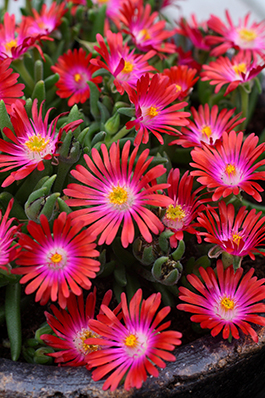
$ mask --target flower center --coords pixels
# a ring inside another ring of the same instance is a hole
[[[238,75],[242,73],[246,74],[247,70],[246,65],[245,63],[241,63],[237,65],[232,66],[234,67],[233,68],[236,74]]]
[[[132,63],[128,61],[125,61],[124,67],[122,71],[124,73],[128,73],[132,72],[132,71],[134,67]]]
[[[110,203],[116,205],[121,205],[125,203],[127,203],[128,197],[128,193],[126,189],[118,185],[117,187],[113,187],[112,191],[110,192],[108,196],[109,200]]]
[[[231,164],[227,164],[225,170],[225,172],[229,175],[227,176],[234,175],[236,174],[236,170],[235,166]]]
[[[239,35],[240,39],[241,39],[248,42],[253,41],[256,39],[257,35],[257,33],[252,30],[244,28],[243,28],[239,30]]]
[[[169,205],[169,206],[166,211],[166,217],[167,219],[181,221],[185,216],[185,211],[183,210],[181,205],[177,205],[174,207],[173,205]]]
[[[48,144],[50,140],[43,137],[38,133],[37,135],[33,135],[30,137],[29,137],[28,141],[25,142],[25,145],[33,152],[40,152],[44,150]]]
[[[59,249],[55,250],[51,251],[53,252],[48,253],[47,258],[47,264],[49,268],[49,269],[54,270],[62,269],[66,266],[67,262],[67,256],[63,249]]]
[[[129,334],[131,335],[127,336],[124,342],[124,344],[128,347],[134,348],[135,347],[138,345],[138,341],[137,337],[133,334]]]
[[[151,37],[148,30],[146,29],[142,29],[140,32],[140,36],[141,36],[143,40],[149,40]]]
[[[76,81],[78,83],[81,79],[82,78],[80,74],[78,73],[77,72],[74,76],[75,83]]]
[[[90,329],[83,328],[79,331],[78,331],[74,339],[73,338],[73,342],[75,346],[78,351],[85,355],[91,352],[97,351],[99,349],[98,345],[90,344],[86,344],[85,341],[89,338],[97,338],[100,336],[97,334],[92,332]]]
[[[237,246],[238,246],[242,238],[239,234],[233,234],[232,237],[233,242],[237,244]]]
[[[12,48],[17,46],[17,40],[15,39],[13,39],[11,40],[4,45],[6,50],[7,51],[9,52]]]
[[[62,259],[62,255],[56,252],[56,253],[51,256],[51,261],[54,263],[59,263]]]
[[[211,127],[210,126],[207,126],[203,127],[201,131],[203,135],[207,135],[205,136],[210,137],[212,133]]]
[[[159,113],[157,109],[157,107],[153,106],[151,106],[148,111],[148,115],[152,118],[158,115]]]
[[[221,301],[221,305],[225,311],[231,310],[234,309],[235,304],[234,301],[227,297],[224,297]]]
[[[179,85],[177,84],[175,85],[176,89],[177,92],[182,90],[182,87]]]

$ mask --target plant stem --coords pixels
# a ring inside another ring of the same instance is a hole
[[[23,60],[17,59],[13,61],[13,65],[16,70],[20,75],[29,89],[32,90],[34,89],[34,82],[28,71],[25,66]]]

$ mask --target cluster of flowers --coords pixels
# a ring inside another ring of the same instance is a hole
[[[96,381],[108,376],[102,388],[115,390],[125,376],[124,388],[141,387],[148,374],[158,377],[158,368],[166,367],[165,361],[174,361],[173,349],[181,343],[182,333],[168,329],[171,323],[165,320],[171,310],[169,304],[161,309],[161,293],[154,293],[147,297],[141,288],[135,290],[129,301],[124,292],[119,295],[120,303],[111,311],[112,291],[108,290],[103,297],[99,313],[95,317],[96,287],[88,295],[84,304],[84,292],[90,289],[104,267],[103,254],[118,238],[123,249],[130,250],[137,238],[151,247],[156,237],[165,231],[169,233],[169,256],[187,236],[192,235],[211,244],[209,257],[214,259],[225,253],[226,263],[220,260],[187,276],[187,286],[179,284],[178,309],[193,313],[191,320],[210,330],[213,337],[222,332],[223,339],[240,338],[239,329],[257,342],[259,337],[251,324],[265,325],[265,318],[256,314],[265,312],[265,280],[253,276],[254,267],[243,274],[242,259],[246,256],[264,255],[265,233],[265,215],[242,197],[242,193],[261,203],[263,187],[256,181],[265,180],[265,145],[254,133],[244,134],[250,107],[248,100],[265,65],[265,22],[249,24],[249,14],[235,27],[227,11],[228,26],[215,16],[199,26],[194,15],[190,23],[182,18],[172,30],[168,30],[165,19],[141,0],[110,0],[105,4],[77,0],[70,2],[53,3],[48,7],[25,9],[20,25],[6,12],[0,28],[0,112],[2,137],[0,141],[1,214],[0,235],[0,261],[1,277],[17,276],[19,284],[25,285],[25,295],[35,294],[35,301],[45,306],[49,301],[58,302],[59,308],[52,304],[45,316],[54,333],[42,335],[43,341],[56,350],[48,355],[61,365],[87,366]],[[173,41],[180,37],[187,37],[192,44],[192,50],[187,51]],[[198,110],[191,105],[197,87]],[[155,155],[167,151],[168,161],[166,167],[163,158]],[[182,152],[190,161],[177,165]],[[207,90],[211,93],[206,100],[201,99]],[[219,101],[228,98],[226,107]],[[9,200],[4,210],[3,201]]]

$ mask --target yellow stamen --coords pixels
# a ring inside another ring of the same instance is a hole
[[[93,338],[98,337],[98,335],[94,333],[89,330],[87,330],[80,336],[82,343],[82,348],[85,353],[93,352],[98,350],[98,345],[91,344],[87,344],[86,345],[85,340],[89,338]]]
[[[34,152],[35,151],[40,152],[45,149],[50,140],[43,137],[39,134],[38,134],[30,137],[29,140],[25,142],[25,144],[30,150]]]
[[[151,37],[147,29],[143,29],[140,31],[140,35],[141,35],[143,40],[149,40]]]
[[[78,73],[77,72],[74,76],[74,78],[75,82],[79,82],[81,78],[81,75]]]
[[[245,41],[252,41],[256,39],[257,35],[257,33],[252,30],[244,28],[240,29],[239,33],[240,39],[241,39]]]
[[[11,40],[4,45],[6,50],[6,51],[10,51],[12,48],[17,46],[17,40],[15,39],[13,39]]]
[[[126,346],[131,347],[136,347],[137,343],[138,345],[138,340],[136,336],[134,334],[130,334],[130,335],[126,337],[125,342],[124,342]]]
[[[185,211],[183,210],[181,205],[177,205],[174,207],[173,205],[169,205],[169,206],[166,211],[166,218],[172,220],[178,220],[178,221],[182,220],[185,216]]]
[[[98,5],[99,4],[103,4],[108,3],[109,0],[97,0]]]
[[[56,253],[51,256],[51,258],[50,258],[53,263],[57,263],[61,262],[62,258],[62,255],[56,252]]]
[[[128,198],[128,194],[125,188],[123,188],[118,185],[118,186],[113,188],[108,197],[109,198],[109,202],[116,205],[121,205],[127,202]]]
[[[182,90],[182,87],[180,85],[176,84],[175,87],[176,85],[176,90],[177,92]]]
[[[124,67],[122,71],[124,73],[128,73],[132,72],[132,71],[134,67],[132,63],[128,61],[125,61]]]
[[[206,126],[204,127],[203,127],[201,131],[202,133],[203,134],[204,134],[208,137],[210,137],[212,133],[211,127],[210,126]]]
[[[224,297],[221,301],[221,303],[222,307],[226,310],[231,310],[233,309],[235,305],[234,301],[227,297]]]
[[[235,242],[238,246],[240,242],[240,240],[243,238],[241,236],[237,234],[233,234],[232,236],[233,242]]]
[[[148,111],[148,115],[151,117],[154,117],[158,115],[160,113],[156,110],[158,109],[154,106],[151,106]]]
[[[226,173],[230,176],[231,174],[235,174],[236,173],[236,169],[234,165],[230,164],[227,164],[225,170]]]
[[[237,65],[232,66],[234,67],[233,68],[236,74],[238,74],[242,73],[246,74],[247,70],[246,64],[245,63],[241,63]]]

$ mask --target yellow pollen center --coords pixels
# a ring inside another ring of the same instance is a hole
[[[181,205],[177,205],[174,207],[173,205],[169,205],[169,206],[166,211],[166,215],[167,219],[174,220],[178,220],[178,221],[182,220],[185,216],[185,211],[183,210]]]
[[[204,134],[208,137],[210,137],[212,133],[211,127],[210,126],[207,126],[203,127],[201,131],[204,136]]]
[[[151,37],[147,29],[142,29],[140,32],[141,37],[142,35],[143,40],[149,40]]]
[[[116,205],[121,205],[127,202],[128,198],[128,194],[126,190],[118,185],[118,186],[113,188],[108,197],[109,198],[109,202]]]
[[[246,29],[244,28],[240,30],[239,33],[240,38],[245,41],[252,41],[256,39],[257,35],[257,33],[252,30]]]
[[[240,242],[240,240],[243,238],[241,236],[237,234],[233,234],[232,236],[233,242],[237,244],[238,246]]]
[[[224,297],[221,301],[221,303],[222,307],[226,310],[231,310],[233,309],[235,305],[234,301],[227,297]]]
[[[131,334],[130,335],[126,337],[125,342],[124,342],[126,346],[131,347],[136,347],[136,346],[138,342],[137,337],[135,335]]]
[[[43,137],[39,134],[38,134],[30,137],[28,141],[25,142],[25,144],[31,151],[35,151],[40,152],[45,149],[50,140]]]
[[[51,256],[51,260],[53,263],[57,263],[61,262],[62,258],[62,255],[56,252],[56,253]]]
[[[236,173],[236,169],[234,165],[230,164],[227,164],[225,170],[226,173],[230,176],[231,174],[235,174]]]
[[[246,65],[245,63],[241,63],[237,65],[232,66],[234,67],[233,68],[236,74],[242,73],[246,74],[247,70]]]
[[[99,4],[103,4],[108,3],[109,0],[97,0],[98,5]]]
[[[90,344],[86,344],[85,341],[86,339],[91,338],[98,337],[98,336],[90,331],[85,331],[81,337],[82,345],[83,350],[87,353],[95,351],[99,350],[98,349],[98,345]]]
[[[9,42],[5,43],[5,49],[8,51],[10,51],[12,48],[17,46],[17,40],[15,39],[10,40]]]
[[[151,117],[153,117],[157,116],[159,112],[158,112],[156,107],[155,106],[151,106],[148,111],[148,115]]]
[[[81,79],[81,75],[78,73],[77,72],[74,76],[74,78],[75,82],[79,82]]]
[[[128,73],[132,72],[132,71],[134,67],[132,63],[128,61],[125,61],[124,67],[122,71],[124,73]]]
[[[182,87],[180,85],[176,84],[175,87],[176,85],[176,90],[177,92],[182,90]]]

